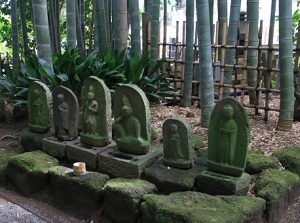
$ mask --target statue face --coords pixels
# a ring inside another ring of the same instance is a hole
[[[223,114],[225,118],[230,119],[232,118],[234,112],[232,106],[228,105],[226,105],[223,109]]]
[[[93,100],[95,98],[95,94],[92,92],[88,92],[88,95],[87,96],[89,100]]]
[[[122,107],[122,112],[124,117],[130,117],[132,113],[131,109],[129,107],[125,106]]]
[[[60,94],[57,96],[57,98],[59,103],[62,103],[64,100],[64,95]]]
[[[171,124],[170,127],[170,132],[172,133],[176,133],[178,128],[177,127],[175,124]]]

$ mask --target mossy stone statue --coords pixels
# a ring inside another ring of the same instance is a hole
[[[53,110],[54,120],[55,136],[60,140],[66,141],[70,141],[76,139],[78,135],[78,128],[79,110],[79,106],[77,98],[75,94],[69,89],[63,86],[59,86],[54,89],[52,94],[53,98]]]
[[[222,174],[236,177],[240,177],[244,171],[246,163],[246,159],[250,134],[248,117],[245,109],[237,100],[230,98],[225,98],[218,103],[217,103],[211,115],[209,127],[208,140],[208,170]]]
[[[108,145],[112,140],[112,132],[111,109],[111,95],[109,89],[101,79],[95,76],[91,76],[85,80],[81,94],[81,105],[83,113],[82,131],[80,137],[81,142],[89,145],[94,146],[100,147]]]
[[[52,96],[50,91],[48,87],[43,83],[39,81],[35,81],[30,84],[28,92],[28,105],[29,125],[29,129],[31,132],[40,133],[44,133],[48,131],[50,129],[52,121]]]
[[[177,117],[175,118],[167,118],[163,124],[163,140],[164,154],[163,163],[168,166],[185,169],[191,168],[193,164],[193,150],[192,131],[190,125],[182,118]]]
[[[138,155],[143,155],[148,153],[150,147],[151,133],[151,117],[148,98],[147,100],[144,92],[138,87],[135,85],[127,84],[117,88],[113,98],[113,113],[115,120],[113,127],[114,135],[114,140],[115,140],[119,150],[126,153]]]

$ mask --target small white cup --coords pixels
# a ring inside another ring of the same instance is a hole
[[[79,176],[84,175],[86,172],[86,166],[84,162],[77,162],[73,164],[73,173],[74,175]]]

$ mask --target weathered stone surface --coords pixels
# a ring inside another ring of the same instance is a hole
[[[142,178],[154,184],[155,184],[159,191],[165,193],[170,193],[180,191],[193,190],[194,185],[196,176],[202,171],[208,168],[196,164],[191,168],[186,170],[182,169],[174,168],[165,166],[161,161],[157,161],[152,165],[145,169],[145,171]]]
[[[84,162],[89,170],[97,170],[98,164],[98,154],[106,150],[116,147],[116,145],[114,142],[106,146],[102,147],[94,147],[86,144],[80,143],[79,139],[66,143],[66,155],[68,160],[72,162]]]
[[[274,223],[278,222],[289,206],[294,203],[295,199],[300,196],[300,179],[298,175],[291,172],[287,170],[282,170],[270,169],[262,172],[257,181],[254,188],[257,196],[262,198],[266,200],[267,207],[266,212],[266,218],[269,223]]]
[[[278,159],[276,157],[272,156],[266,156],[260,151],[251,151],[251,149],[248,153],[245,171],[246,172],[249,174],[257,174],[267,169],[278,169],[280,168],[280,164]]]
[[[275,153],[274,152],[273,156],[277,157],[283,166],[287,169],[299,175],[300,177],[300,148],[298,147],[287,147]]]
[[[126,223],[137,222],[137,220],[140,216],[141,212],[140,209],[140,205],[142,201],[142,197],[147,194],[153,193],[156,191],[156,187],[151,183],[138,179],[127,179],[118,178],[107,181],[104,187],[104,206],[103,204],[105,215],[109,216],[114,222],[122,223]]]
[[[167,166],[178,168],[187,169],[192,167],[194,160],[194,144],[192,138],[192,133],[191,126],[183,119],[179,117],[169,118],[164,121],[163,126],[163,142],[164,152],[163,163]]]
[[[59,86],[54,89],[52,94],[53,98],[53,109],[54,123],[55,135],[59,140],[68,141],[76,139],[78,135],[79,110],[79,106],[77,98],[75,94],[69,89],[63,86]]]
[[[0,151],[0,184],[6,184],[7,178],[7,167],[9,160],[10,157],[17,155],[15,152],[9,149],[5,148],[1,148]]]
[[[111,95],[109,89],[101,79],[95,76],[91,76],[86,79],[82,88],[81,103],[83,114],[82,130],[80,139],[82,143],[94,146],[100,147],[105,146],[111,143],[112,139],[112,130],[111,107]]]
[[[62,141],[58,141],[55,137],[47,137],[42,140],[42,151],[48,154],[49,155],[54,157],[58,159],[62,159],[66,157],[66,142]]]
[[[127,84],[117,88],[114,94],[113,101],[113,113],[115,120],[113,127],[114,135],[114,139],[116,142],[120,151],[131,154],[142,155],[147,154],[150,148],[151,138],[151,115],[150,111],[149,102],[144,92],[140,88],[135,85]]]
[[[157,195],[153,194],[145,195],[141,207],[143,215],[143,223],[206,223],[211,222],[226,223],[230,222],[241,223],[259,223],[263,222],[263,211],[265,207],[265,201],[259,198],[242,196],[212,196],[201,193],[188,191],[190,192],[179,192],[168,195]]]
[[[44,133],[50,129],[52,122],[52,96],[49,88],[43,83],[39,81],[35,81],[30,84],[28,91],[28,107],[29,127],[30,131],[38,133]]]
[[[52,157],[40,151],[32,151],[34,152],[29,152],[17,155],[10,158],[7,168],[7,173],[9,178],[23,194],[28,195],[44,188],[49,184],[49,179],[48,172],[51,167],[58,166],[58,161]]]
[[[28,130],[30,129],[24,129],[20,134],[20,143],[24,149],[25,152],[35,151],[38,150],[42,150],[42,143],[43,139],[48,137],[52,134],[49,132],[43,134],[37,133],[35,133]]]
[[[91,218],[95,213],[99,211],[101,206],[101,202],[103,197],[102,189],[105,183],[109,180],[109,176],[100,173],[92,172],[87,172],[81,176],[77,176],[73,175],[73,170],[65,167],[57,166],[50,169],[49,171],[51,186],[52,187],[57,204],[61,207],[73,211],[76,215],[85,218]]]
[[[243,175],[239,177],[233,177],[216,173],[209,171],[202,171],[198,177],[196,178],[197,186],[198,190],[205,193],[213,195],[246,195],[249,188],[250,187],[251,177],[249,174],[245,173],[241,174]]]
[[[132,178],[139,178],[143,172],[145,168],[149,166],[155,162],[158,158],[162,156],[162,149],[152,146],[151,147],[149,153],[145,155],[134,155],[126,153],[121,152],[116,148],[112,148],[104,151],[98,154],[98,171],[107,174],[111,177]]]
[[[238,177],[241,176],[245,168],[248,145],[250,139],[249,122],[246,110],[241,103],[232,98],[225,98],[218,103],[217,103],[211,115],[209,126],[208,141],[208,170],[222,174]]]

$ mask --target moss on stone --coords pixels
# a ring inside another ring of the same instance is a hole
[[[250,174],[256,174],[262,172],[263,170],[270,169],[278,169],[280,168],[280,164],[278,159],[276,157],[272,156],[266,156],[260,151],[251,151],[251,149],[248,153],[246,164],[245,172],[246,172]]]
[[[6,171],[9,159],[11,157],[15,155],[16,155],[16,153],[6,148],[0,148],[0,183],[5,183],[6,181]]]
[[[48,171],[51,167],[58,166],[58,161],[54,158],[40,151],[34,151],[32,152],[28,152],[14,156],[12,156],[9,160],[10,165],[18,166],[18,168],[23,169],[27,172],[32,174],[37,173],[48,173]]]
[[[203,148],[204,144],[203,142],[203,138],[201,136],[194,134],[192,136],[193,143],[194,141],[195,150],[198,151],[202,148]]]
[[[262,172],[258,180],[255,185],[255,190],[257,194],[257,196],[262,198],[266,200],[266,201],[270,203],[278,201],[281,196],[288,191],[293,187],[299,185],[300,183],[300,179],[298,175],[286,170],[269,169]]]
[[[102,189],[105,183],[109,180],[109,176],[107,175],[95,172],[88,172],[85,174],[81,176],[76,176],[73,174],[73,170],[69,168],[61,166],[52,167],[49,171],[50,176],[55,177],[56,181],[60,181],[61,183],[76,184],[80,185],[85,188],[98,192],[102,191]]]
[[[117,178],[108,181],[103,188],[104,192],[104,210],[107,215],[116,222],[136,222],[138,217],[140,214],[140,206],[143,196],[150,193],[155,193],[156,189],[155,185],[146,181],[138,179],[129,179]]]
[[[262,215],[265,204],[264,199],[242,196],[212,196],[202,193],[188,191],[190,192],[183,192],[173,193],[167,196],[150,194],[144,196],[144,201],[141,206],[143,214],[143,219],[145,223],[179,223],[186,222],[184,223],[219,222],[258,222],[258,220],[262,220]]]
[[[275,153],[274,152],[273,156],[277,157],[281,163],[285,168],[291,171],[300,175],[300,148],[298,147],[287,147]]]
[[[157,131],[153,128],[151,128],[151,140],[153,141],[157,139],[158,139],[158,135]]]

